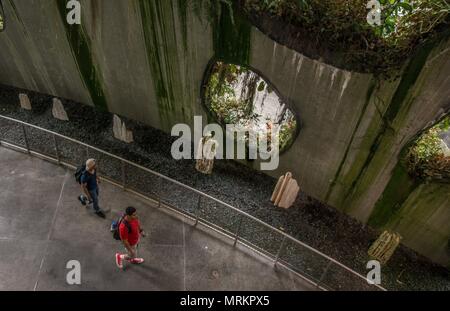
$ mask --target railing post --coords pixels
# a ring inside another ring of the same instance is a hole
[[[281,243],[280,247],[278,251],[274,262],[274,265],[275,267],[278,262],[284,248],[286,243],[286,237],[287,236],[283,235],[283,239]]]
[[[61,164],[61,162],[59,154],[59,149],[58,147],[56,135],[53,135],[54,147],[55,147],[56,157],[58,164]]]
[[[196,218],[195,222],[194,227],[197,226],[199,218],[200,209],[201,205],[201,201],[202,197],[199,193],[199,196],[197,206]]]
[[[25,143],[26,148],[28,153],[30,153],[29,143],[28,140],[26,132],[25,126],[22,122],[22,127]]]
[[[90,147],[86,146],[86,151],[85,149],[86,153],[86,159],[89,159],[89,148]]]
[[[121,161],[121,165],[122,179],[122,189],[125,190],[126,190],[126,178],[125,163],[122,159]]]
[[[327,265],[318,282],[316,285],[316,288],[318,288],[323,281],[330,268],[332,264],[332,261],[329,261]]]
[[[241,227],[243,219],[244,216],[240,215],[240,218],[237,230],[236,229],[234,244],[233,246],[235,247],[237,243],[239,235],[239,234]]]

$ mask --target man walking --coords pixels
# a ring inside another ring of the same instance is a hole
[[[93,207],[96,215],[102,218],[105,218],[105,214],[101,211],[98,203],[99,199],[99,186],[98,188],[99,181],[97,176],[96,167],[96,163],[95,159],[88,159],[86,162],[86,169],[83,173],[80,180],[83,193],[85,194],[89,202],[89,203],[93,203]],[[83,204],[83,198],[80,198],[80,200]]]
[[[141,235],[145,237],[145,234],[141,228],[138,218],[136,209],[133,207],[127,207],[124,217],[120,220],[118,231],[119,229],[120,238],[124,246],[127,251],[127,254],[116,253],[115,257],[116,261],[116,265],[121,269],[123,268],[123,261],[125,260],[133,264],[140,264],[144,262],[144,258],[137,258],[137,248]]]

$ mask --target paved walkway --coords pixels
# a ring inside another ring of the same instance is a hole
[[[101,184],[101,207],[109,210],[106,220],[100,219],[91,211],[80,205],[76,198],[79,193],[79,186],[74,180],[72,171],[43,160],[5,148],[0,146],[0,290],[212,290],[313,290],[311,286],[300,277],[282,268],[274,269],[271,261],[241,245],[233,248],[232,241],[202,226],[192,227],[191,221],[163,209],[159,209],[147,201],[105,182]],[[120,243],[114,240],[109,230],[111,220],[116,218],[125,207],[131,205],[137,208],[143,226],[150,235],[141,242],[140,253],[147,261],[141,266],[128,266],[123,272],[115,266],[114,253],[121,248]],[[81,285],[67,285],[66,280],[67,270],[66,265],[69,260],[78,260],[81,264]]]

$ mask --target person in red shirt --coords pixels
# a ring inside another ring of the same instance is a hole
[[[125,215],[120,223],[119,228],[120,237],[127,251],[127,254],[116,253],[116,265],[122,269],[124,260],[134,264],[140,264],[144,262],[144,258],[137,258],[137,248],[141,235],[145,237],[145,234],[141,228],[140,223],[138,219],[136,208],[132,207],[127,207],[126,210]]]

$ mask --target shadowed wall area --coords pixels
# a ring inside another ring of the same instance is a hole
[[[0,33],[0,83],[70,99],[137,120],[167,132],[177,123],[192,124],[194,115],[207,116],[201,97],[202,82],[210,60],[216,59],[253,68],[271,83],[299,117],[302,128],[291,147],[282,154],[278,170],[266,173],[278,177],[290,170],[306,193],[366,223],[371,218],[371,224],[379,228],[387,226],[396,229],[404,238],[402,242],[442,264],[448,264],[447,246],[450,229],[441,219],[450,219],[449,184],[430,183],[409,188],[408,178],[397,171],[400,153],[410,141],[450,110],[450,60],[449,56],[450,42],[446,33],[413,51],[396,78],[390,81],[375,77],[371,74],[347,71],[305,56],[274,41],[250,24],[235,6],[229,6],[218,1],[146,0],[82,0],[82,26],[65,24],[65,0],[3,0],[5,30]],[[402,200],[381,200],[389,193],[402,193]],[[377,215],[395,214],[395,221],[388,217],[372,220],[376,204]],[[415,202],[420,202],[421,212],[414,211]],[[403,216],[411,220],[401,226]]]

